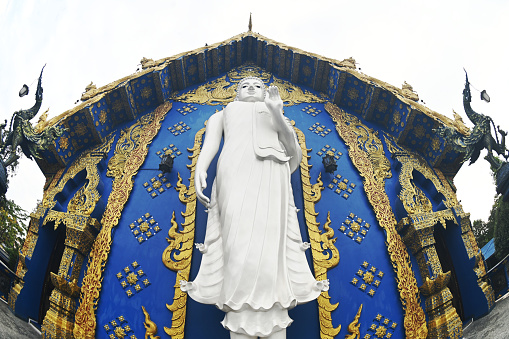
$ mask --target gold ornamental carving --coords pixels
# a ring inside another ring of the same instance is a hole
[[[385,231],[387,248],[396,276],[398,289],[403,307],[405,311],[404,320],[405,333],[407,338],[426,338],[428,332],[424,312],[420,305],[420,300],[417,284],[412,268],[408,252],[401,238],[396,229],[396,221],[385,188],[385,178],[391,177],[389,161],[385,157],[382,143],[378,136],[360,122],[356,117],[346,113],[332,103],[326,103],[325,108],[335,123],[339,135],[345,142],[349,149],[349,155],[352,161],[364,179],[364,188],[369,201],[373,208],[380,227]]]
[[[185,211],[180,214],[185,218],[182,227],[182,231],[179,231],[179,226],[175,219],[175,212],[173,212],[171,223],[172,225],[168,233],[169,238],[167,238],[169,245],[163,252],[162,257],[163,264],[169,269],[177,273],[174,288],[173,304],[167,306],[168,310],[172,312],[172,321],[171,328],[164,326],[164,331],[174,339],[180,339],[184,338],[184,332],[187,302],[187,294],[180,289],[180,280],[189,281],[189,276],[190,272],[195,230],[196,208],[196,194],[194,184],[195,167],[200,153],[203,135],[205,132],[205,127],[196,132],[193,148],[187,150],[193,154],[189,156],[192,164],[187,166],[190,170],[190,184],[188,188],[183,184],[179,173],[176,188],[179,193],[179,200],[186,206]],[[180,250],[178,254],[173,253],[176,249]]]
[[[109,175],[114,175],[113,179],[112,190],[109,196],[106,208],[101,220],[102,227],[92,247],[87,271],[82,283],[82,292],[80,298],[80,305],[76,313],[73,335],[78,338],[94,338],[96,326],[95,311],[100,295],[102,284],[102,274],[111,249],[111,231],[118,223],[123,209],[129,197],[134,185],[133,178],[145,160],[148,150],[148,146],[160,130],[161,124],[167,113],[172,107],[171,103],[166,102],[158,107],[153,112],[142,117],[131,127],[123,131],[116,145],[115,155],[120,154],[125,161],[110,161],[108,168]]]
[[[240,80],[248,76],[254,76],[259,78],[266,84],[270,83],[272,77],[272,82],[271,84],[278,87],[281,98],[286,106],[296,105],[302,103],[321,103],[325,102],[324,96],[318,96],[306,90],[304,90],[288,81],[280,79],[274,76],[255,65],[245,65],[232,70],[222,77],[208,82],[195,89],[186,92],[173,98],[176,101],[207,105],[226,105],[235,99],[237,86]]]
[[[449,185],[444,185],[442,181],[425,162],[420,156],[396,145],[392,137],[388,138],[384,134],[385,142],[389,150],[401,164],[401,168],[399,177],[399,181],[402,187],[401,192],[399,196],[407,213],[412,214],[427,213],[431,212],[431,202],[419,188],[413,184],[413,174],[414,170],[420,172],[424,177],[432,182],[436,190],[444,196],[443,204],[448,208],[455,208],[460,206],[456,196]]]
[[[310,176],[310,168],[308,150],[306,146],[304,133],[295,127],[295,129],[303,155],[300,167],[303,194],[305,218],[312,250],[312,255],[316,281],[327,280],[327,271],[332,268],[338,265],[340,258],[338,249],[335,246],[334,230],[329,226],[331,222],[330,217],[330,213],[328,213],[327,220],[323,228],[325,232],[319,229],[320,224],[316,219],[319,213],[315,211],[315,205],[321,198],[321,192],[323,189],[323,183],[320,175],[317,180],[316,184],[311,185]],[[317,300],[319,309],[320,335],[320,339],[331,339],[337,336],[341,329],[341,324],[337,327],[333,327],[331,313],[338,307],[338,303],[331,305],[329,291],[321,293]],[[326,249],[329,254],[323,254]]]
[[[145,337],[147,339],[160,339],[160,336],[156,336],[157,332],[158,329],[156,324],[150,318],[150,316],[148,312],[145,308],[146,307],[142,306],[142,310],[144,314],[145,319],[144,324],[145,330],[146,328]]]
[[[348,329],[349,334],[345,336],[345,339],[360,339],[360,325],[359,321],[363,306],[363,304],[361,304],[353,321],[349,324],[347,329]]]

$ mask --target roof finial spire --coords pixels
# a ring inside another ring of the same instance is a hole
[[[250,11],[250,15],[248,27],[248,31],[251,32],[252,30],[252,21],[251,14],[252,14]]]

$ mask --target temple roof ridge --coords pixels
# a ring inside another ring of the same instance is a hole
[[[133,120],[166,101],[174,99],[175,94],[187,88],[206,83],[243,65],[251,64],[297,86],[312,89],[328,98],[330,102],[382,127],[389,133],[397,133],[397,138],[401,143],[409,142],[415,132],[425,135],[434,134],[433,130],[441,125],[451,127],[464,134],[468,134],[468,129],[460,119],[452,119],[434,111],[419,102],[419,98],[410,85],[405,82],[400,88],[363,73],[356,66],[356,61],[351,57],[341,61],[298,49],[273,40],[253,31],[247,31],[222,41],[164,58],[156,60],[145,58],[141,60],[141,70],[98,88],[91,83],[81,97],[82,103],[40,124],[39,129],[55,125],[59,125],[72,130],[74,123],[70,120],[81,121],[87,126],[90,145],[80,145],[71,151],[66,148],[65,135],[62,148],[57,146],[53,154],[59,153],[55,160],[63,165],[76,155],[78,150],[87,148],[104,140],[106,136],[122,122]],[[426,143],[419,152],[429,154],[437,152],[439,140],[432,143]],[[445,155],[437,153],[430,162],[433,166],[439,166]],[[455,164],[447,171],[453,175],[460,168]],[[455,155],[448,155],[448,163],[454,162]],[[426,133],[417,124],[425,124]],[[74,138],[74,133],[69,135],[69,141]],[[150,83],[149,88],[141,83]],[[62,159],[62,149],[66,152]]]

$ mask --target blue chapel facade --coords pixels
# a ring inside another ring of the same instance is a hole
[[[354,59],[337,61],[292,48],[249,31],[219,43],[160,60],[142,59],[143,70],[100,88],[89,87],[79,105],[38,127],[61,125],[65,130],[37,162],[47,179],[42,201],[31,215],[29,229],[16,271],[19,278],[9,293],[9,307],[17,316],[40,323],[43,338],[141,338],[152,335],[162,338],[229,338],[229,334],[220,324],[224,313],[209,305],[197,304],[178,288],[180,280],[193,280],[202,257],[193,244],[204,241],[206,218],[204,207],[197,202],[194,186],[194,170],[209,117],[234,99],[236,84],[246,76],[256,76],[279,88],[284,104],[284,114],[293,122],[304,157],[292,180],[303,240],[312,244],[306,255],[317,280],[329,279],[331,288],[315,301],[297,307],[289,312],[294,321],[287,331],[289,338],[323,339],[349,336],[364,338],[462,338],[462,323],[487,314],[494,305],[494,293],[486,277],[484,262],[472,232],[470,218],[457,199],[453,179],[461,166],[461,156],[433,131],[440,126],[453,127],[464,134],[466,127],[421,105],[411,87],[398,88],[357,71]],[[173,170],[165,173],[158,169],[163,158],[173,158]],[[337,163],[337,170],[327,173],[322,162],[327,156]],[[208,178],[213,178],[215,165],[211,165]]]

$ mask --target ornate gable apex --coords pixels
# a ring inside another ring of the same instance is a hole
[[[279,43],[253,32],[249,31],[218,43],[158,60],[142,59],[142,70],[102,87],[89,86],[83,96],[81,104],[46,122],[45,126],[58,124],[68,129],[68,134],[62,136],[38,164],[46,175],[70,162],[76,155],[100,142],[121,124],[133,120],[172,98],[173,94],[188,87],[203,83],[246,63],[255,64],[276,76],[300,86],[304,86],[324,94],[336,105],[364,119],[382,127],[401,144],[419,153],[433,166],[441,169],[446,175],[454,176],[460,166],[459,154],[443,147],[444,140],[430,138],[438,126],[445,125],[457,128],[457,122],[439,114],[418,103],[416,94],[406,85],[401,89],[357,71],[353,58],[339,61],[311,53]],[[428,140],[416,142],[415,135]]]

